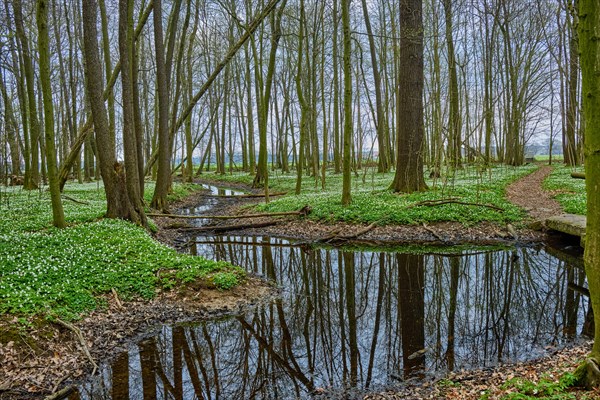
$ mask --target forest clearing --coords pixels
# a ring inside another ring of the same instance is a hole
[[[0,399],[416,399],[600,399],[600,330],[593,316],[600,308],[600,4],[595,0],[528,1],[524,0],[4,0],[0,6],[0,245]]]

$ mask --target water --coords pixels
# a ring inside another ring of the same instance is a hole
[[[417,379],[451,370],[488,366],[538,357],[550,348],[563,345],[586,328],[588,300],[573,289],[584,284],[584,274],[578,258],[557,257],[542,247],[501,250],[432,250],[425,254],[396,251],[345,251],[341,249],[314,249],[293,245],[287,241],[267,238],[202,237],[192,250],[209,258],[229,261],[276,282],[285,289],[280,299],[246,314],[228,319],[181,326],[164,326],[157,335],[135,345],[102,370],[99,376],[79,387],[82,399],[142,399],[159,398],[244,399],[249,398],[272,399],[306,398],[320,388],[380,388],[408,379]]]

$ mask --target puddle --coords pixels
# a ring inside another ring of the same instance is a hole
[[[551,348],[563,345],[586,329],[588,299],[580,292],[585,283],[578,257],[554,250],[527,247],[504,250],[458,250],[460,254],[448,254],[448,247],[422,254],[387,251],[345,251],[341,249],[306,249],[278,239],[243,237],[198,237],[195,251],[209,258],[229,261],[277,282],[284,290],[281,299],[244,315],[224,320],[182,326],[164,326],[158,334],[133,346],[80,388],[80,399],[244,399],[248,398],[271,399],[308,398],[317,389],[378,388],[451,370],[489,366],[539,357]]]

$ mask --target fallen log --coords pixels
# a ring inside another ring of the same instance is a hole
[[[571,177],[577,179],[586,179],[585,177],[585,173],[581,172],[571,172]]]
[[[230,231],[235,230],[239,230],[253,228],[259,228],[271,226],[278,224],[278,221],[266,221],[268,222],[254,223],[243,224],[225,225],[219,225],[202,227],[198,227],[182,228],[178,230],[186,232],[211,232],[218,233]]]

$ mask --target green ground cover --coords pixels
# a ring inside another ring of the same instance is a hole
[[[561,205],[566,213],[585,215],[587,211],[586,202],[586,197],[585,180],[581,179],[575,179],[570,176],[571,172],[584,172],[582,168],[576,168],[564,166],[555,166],[552,172],[544,182],[544,189],[556,192],[555,198]]]
[[[522,210],[508,202],[505,197],[505,189],[508,184],[536,170],[535,164],[519,167],[497,166],[484,171],[476,167],[468,167],[454,172],[448,171],[444,172],[442,178],[426,180],[430,190],[409,195],[392,193],[388,188],[393,178],[393,173],[381,174],[370,171],[363,171],[353,177],[352,204],[346,208],[341,205],[341,175],[329,174],[326,179],[326,189],[322,189],[320,184],[315,187],[315,180],[306,176],[303,181],[302,193],[297,196],[289,194],[294,192],[296,176],[292,174],[274,174],[270,176],[270,191],[288,191],[288,196],[273,199],[270,203],[257,206],[259,210],[267,212],[277,212],[297,210],[306,205],[313,208],[309,218],[328,222],[339,221],[358,223],[399,224],[414,224],[449,221],[471,224],[487,221],[503,223],[520,221],[523,216]],[[222,182],[252,184],[252,177],[243,173],[221,175],[205,175],[205,178]],[[437,200],[450,199],[466,203],[489,204],[502,210],[497,210],[489,207],[451,203],[437,206],[425,206],[418,203]]]
[[[158,288],[169,288],[181,282],[187,282],[200,278],[211,280],[217,287],[228,288],[235,285],[244,275],[242,270],[227,263],[210,261],[203,258],[180,254],[154,240],[144,229],[122,220],[101,219],[106,207],[103,187],[94,184],[68,184],[64,195],[88,204],[80,204],[64,199],[66,219],[69,226],[61,231],[51,226],[51,209],[49,193],[45,191],[24,191],[19,188],[0,188],[0,312],[21,315],[56,315],[66,319],[75,319],[82,313],[104,305],[99,295],[115,290],[125,298],[153,298]],[[175,186],[173,197],[185,196],[193,187]],[[146,196],[149,201],[153,187],[146,189]]]

